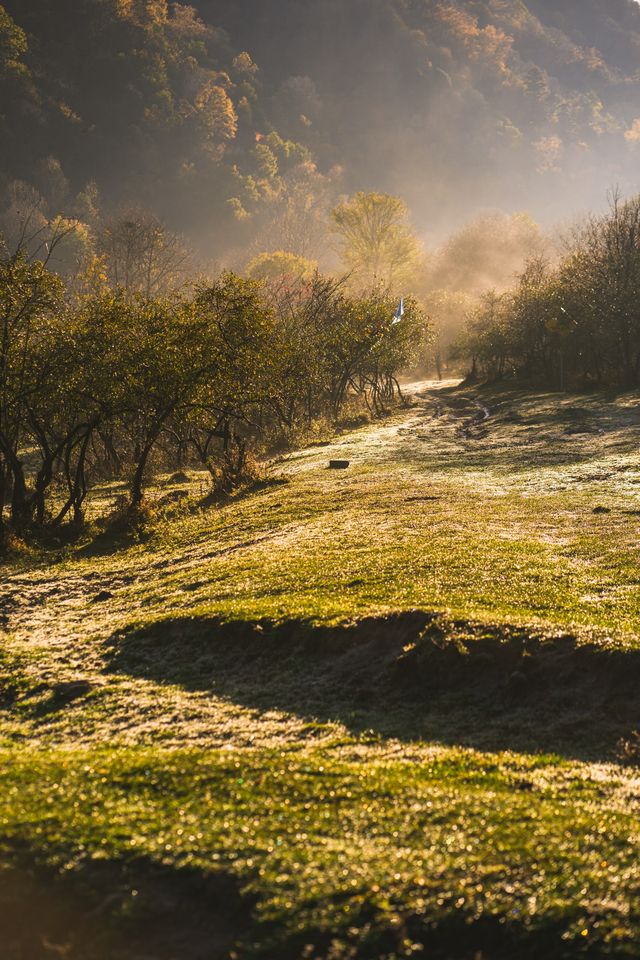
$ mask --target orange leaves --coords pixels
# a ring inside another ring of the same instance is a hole
[[[627,142],[632,143],[636,143],[640,142],[640,118],[636,118],[630,128],[626,131],[624,135]]]
[[[194,99],[193,106],[193,114],[204,127],[209,138],[220,143],[234,139],[237,132],[238,118],[232,102],[225,89],[211,80],[207,80],[199,89]]]
[[[439,20],[445,25],[454,45],[461,47],[467,54],[470,60],[489,66],[504,74],[510,73],[508,62],[514,42],[513,37],[491,23],[485,27],[480,27],[477,19],[464,11],[447,3],[441,3],[438,8]]]

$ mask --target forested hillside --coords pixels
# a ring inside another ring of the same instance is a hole
[[[0,11],[0,186],[5,205],[25,203],[25,182],[46,200],[49,215],[62,213],[88,221],[97,210],[142,205],[193,239],[207,257],[222,258],[256,240],[273,218],[274,205],[291,200],[316,213],[342,193],[369,188],[401,194],[409,202],[417,228],[428,236],[467,219],[481,208],[526,209],[547,222],[599,203],[607,186],[635,187],[640,137],[640,7],[632,0],[553,3],[548,0],[497,0],[456,2],[424,0],[313,0],[199,0],[192,5],[152,0],[6,0]]]

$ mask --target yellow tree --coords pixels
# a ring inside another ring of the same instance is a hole
[[[394,286],[406,280],[416,266],[421,255],[421,244],[408,223],[409,210],[401,198],[386,194],[357,192],[354,196],[338,205],[332,212],[332,230],[337,235],[344,264],[358,280],[367,283],[379,281],[388,286]]]
[[[271,252],[263,252],[252,259],[246,267],[246,275],[252,279],[265,280],[279,280],[286,277],[303,280],[311,279],[318,268],[317,262],[297,255],[288,251],[278,250]]]

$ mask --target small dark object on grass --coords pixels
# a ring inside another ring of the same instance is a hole
[[[113,595],[110,591],[106,590],[102,590],[94,596],[92,600],[92,603],[104,602],[112,599]]]
[[[595,514],[607,514],[611,513],[611,509],[603,506],[598,506],[594,508],[592,512]]]
[[[350,465],[350,461],[346,460],[330,460],[328,469],[347,469]]]
[[[515,789],[520,791],[527,792],[531,792],[534,788],[532,783],[527,780],[521,779],[514,782]]]

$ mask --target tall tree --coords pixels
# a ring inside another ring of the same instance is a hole
[[[144,211],[132,210],[107,220],[97,233],[97,252],[104,258],[110,280],[116,286],[150,297],[167,293],[177,286],[184,278],[189,261],[189,255],[181,238],[171,232],[154,216]]]
[[[337,206],[332,213],[332,228],[337,237],[345,266],[354,273],[357,279],[367,284],[378,281],[390,286],[403,281],[416,265],[420,255],[420,244],[408,222],[409,210],[401,198],[386,194],[358,192],[353,197]]]

